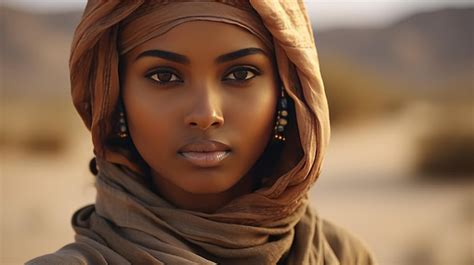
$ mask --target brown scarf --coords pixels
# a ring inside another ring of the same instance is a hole
[[[62,261],[76,260],[76,264],[308,264],[374,264],[364,245],[343,230],[321,220],[308,204],[307,192],[319,176],[324,154],[330,135],[328,108],[311,26],[302,0],[272,0],[162,1],[89,1],[81,22],[75,33],[70,62],[73,101],[86,126],[91,130],[99,171],[96,184],[97,192],[96,204],[81,209],[73,216],[73,225],[76,232],[76,242],[63,248],[57,252],[34,260],[29,264],[58,264]],[[119,56],[147,40],[164,33],[175,26],[190,20],[208,20],[234,24],[242,27],[258,37],[275,52],[280,78],[294,105],[293,128],[289,127],[288,140],[283,150],[286,159],[280,162],[279,175],[254,192],[237,198],[216,212],[209,214],[178,209],[168,203],[149,190],[143,183],[143,165],[125,148],[114,139],[117,129],[112,121],[117,120],[117,103],[119,99],[119,85],[118,66]]]

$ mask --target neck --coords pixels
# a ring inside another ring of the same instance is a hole
[[[237,183],[229,189],[220,193],[204,194],[191,193],[177,186],[168,180],[162,177],[157,174],[153,174],[153,190],[161,196],[161,197],[179,208],[189,210],[207,213],[212,213],[221,208],[237,197],[253,192],[254,184],[252,174],[247,174]]]

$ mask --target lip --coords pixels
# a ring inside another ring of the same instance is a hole
[[[194,141],[187,144],[181,147],[181,148],[177,151],[182,153],[187,152],[209,152],[228,151],[232,149],[229,146],[217,141],[207,140],[197,140],[199,141]]]
[[[228,157],[231,151],[230,147],[220,142],[208,140],[201,140],[199,141],[194,141],[185,145],[179,149],[178,154],[192,164],[201,167],[211,167],[218,166],[224,159]]]

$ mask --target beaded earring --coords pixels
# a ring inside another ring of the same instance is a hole
[[[125,118],[124,112],[121,110],[119,115],[120,115],[119,121],[120,125],[119,128],[119,132],[118,134],[120,138],[125,138],[128,136],[127,132],[127,128]]]
[[[278,142],[284,142],[286,139],[284,133],[285,127],[288,123],[288,101],[285,95],[284,88],[282,88],[281,91],[281,96],[278,103],[278,109],[276,121],[274,129],[274,139]]]

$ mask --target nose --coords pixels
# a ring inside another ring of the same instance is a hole
[[[202,130],[206,130],[212,127],[216,128],[221,127],[224,123],[224,118],[222,112],[218,95],[215,95],[210,92],[204,92],[200,95],[196,95],[194,102],[190,111],[185,118],[185,125],[194,128],[198,128]]]

